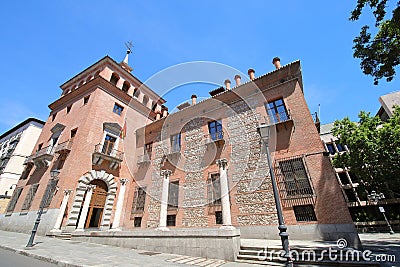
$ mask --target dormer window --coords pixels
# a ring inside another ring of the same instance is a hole
[[[117,74],[113,73],[110,80],[111,83],[116,86],[119,80],[119,76]]]
[[[122,91],[126,92],[127,93],[130,87],[130,83],[126,81],[123,83]]]

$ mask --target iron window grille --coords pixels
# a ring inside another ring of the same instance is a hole
[[[134,199],[134,201],[132,209],[132,213],[144,212],[146,196],[146,187],[138,187],[135,192]]]
[[[124,108],[116,103],[115,104],[113,110],[113,112],[119,115],[121,115]]]
[[[305,221],[303,222],[312,221],[317,221],[313,205],[302,205],[298,206],[295,206],[293,207],[295,215],[297,221]]]
[[[221,120],[215,120],[217,121],[212,121],[208,123],[209,132],[211,140],[213,140],[214,141],[223,139],[223,133]]]
[[[175,182],[170,182],[169,186],[168,199],[168,209],[176,209],[178,208],[179,194],[179,181],[173,181]]]
[[[134,220],[134,227],[141,227],[142,221],[142,217],[135,217]]]
[[[211,176],[208,180],[207,186],[208,188],[208,202],[210,206],[221,205],[221,193],[220,176],[217,172],[216,174],[211,174]]]
[[[55,193],[59,179],[50,179],[48,183],[44,194],[41,201],[40,207],[45,208],[49,207]]]
[[[308,170],[305,163],[305,156],[292,157],[279,160],[275,162],[275,172],[280,193],[284,205],[288,206],[292,206],[302,204],[313,204],[315,201],[315,194],[312,185]]]
[[[33,184],[29,189],[27,196],[25,198],[24,202],[22,206],[22,210],[29,210],[33,201],[35,195],[37,191],[39,184]]]
[[[14,192],[12,196],[8,206],[7,207],[6,211],[9,212],[13,212],[15,208],[17,202],[22,192],[23,188],[21,187],[17,187],[14,191]]]
[[[176,215],[167,215],[167,226],[176,226]]]

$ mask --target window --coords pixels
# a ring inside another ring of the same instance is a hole
[[[144,154],[148,156],[149,159],[151,159],[152,151],[152,147],[153,143],[151,142],[147,144],[145,144],[144,150]]]
[[[50,179],[48,183],[44,194],[41,201],[40,207],[46,208],[49,207],[56,190],[58,182],[58,179]]]
[[[67,106],[67,110],[66,108],[67,114],[71,111],[72,105]]]
[[[15,208],[17,202],[20,196],[23,189],[22,187],[17,187],[14,191],[13,195],[12,196],[6,211],[9,212],[13,212]]]
[[[308,194],[313,194],[311,186],[305,167],[304,163],[302,158],[292,158],[292,159],[281,161],[279,163],[279,167],[284,180],[284,185],[286,192],[287,196],[303,195]]]
[[[351,187],[350,189],[346,189],[344,190],[346,195],[349,202],[356,202],[357,200],[355,193]]]
[[[143,103],[142,101],[143,105],[147,106],[147,105],[149,101],[149,97],[145,95],[144,95],[143,99]]]
[[[267,112],[269,119],[270,123],[276,123],[283,122],[289,120],[289,116],[284,103],[283,98],[281,98],[274,101],[270,102],[266,104]]]
[[[122,112],[124,108],[116,103],[115,104],[113,110],[113,112],[119,115],[121,115]]]
[[[139,96],[140,92],[137,88],[135,89],[134,90],[133,96],[137,98]]]
[[[346,151],[344,146],[341,144],[337,144],[336,142],[336,146],[339,153],[340,152]]]
[[[301,205],[299,206],[295,206],[293,207],[295,215],[297,221],[317,221],[313,205]]]
[[[175,182],[170,182],[169,186],[168,199],[168,208],[171,209],[176,209],[178,208],[179,192],[179,181],[173,181]]]
[[[42,143],[38,145],[38,147],[37,151],[41,150],[43,146],[43,143]]]
[[[330,154],[333,155],[337,152],[336,151],[334,147],[333,143],[326,143],[326,146]]]
[[[76,129],[71,130],[71,139],[75,137],[77,132],[78,128],[74,128]]]
[[[146,187],[137,187],[136,190],[134,197],[132,209],[132,213],[140,212],[144,212],[146,196]]]
[[[54,121],[56,117],[57,113],[53,113],[55,114],[52,114],[52,121]]]
[[[348,173],[353,184],[354,183],[358,183],[359,181],[359,179],[354,173],[350,172]]]
[[[88,104],[90,96],[91,95],[84,97],[83,102],[84,105]]]
[[[167,215],[167,226],[176,226],[176,215]]]
[[[181,149],[181,135],[180,133],[178,134],[172,135],[170,139],[171,143],[171,152],[179,152]]]
[[[24,170],[21,175],[20,178],[22,180],[24,180],[28,178],[29,174],[33,167],[33,164],[27,164],[24,169]]]
[[[123,83],[122,90],[122,91],[127,92],[128,92],[128,91],[130,87],[130,83],[126,81]]]
[[[111,155],[112,151],[113,153],[115,142],[116,144],[116,138],[112,136],[107,134],[105,138],[104,145],[103,143],[102,153],[107,155]]]
[[[134,220],[134,227],[141,227],[142,219],[142,217],[135,217]]]
[[[221,205],[221,191],[220,180],[220,176],[217,172],[216,174],[211,174],[211,176],[208,181],[208,197],[209,205]]]
[[[110,80],[111,83],[116,86],[119,80],[119,76],[117,74],[113,73]]]
[[[212,121],[208,123],[209,132],[211,139],[215,141],[215,140],[219,140],[223,138],[222,124],[220,119],[216,121]]]
[[[346,172],[342,172],[338,173],[339,178],[342,184],[345,185],[349,184],[350,182]]]
[[[29,210],[39,185],[40,184],[33,184],[29,189],[28,193],[24,201],[22,208],[22,210]]]
[[[217,211],[216,210],[215,215],[216,224],[223,224],[223,222],[222,211]]]

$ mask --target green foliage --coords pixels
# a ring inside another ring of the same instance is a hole
[[[386,8],[387,0],[358,0],[356,8],[352,11],[350,20],[358,20],[364,7],[368,6],[372,9],[375,20],[375,27],[379,28],[373,39],[368,31],[369,26],[365,25],[361,29],[360,35],[353,40],[354,46],[353,45],[354,52],[353,57],[361,59],[361,68],[365,74],[370,75],[374,77],[374,84],[377,85],[379,80],[385,77],[389,83],[395,76],[395,67],[400,64],[400,1],[398,2],[396,7],[392,12],[392,17],[389,19],[385,19],[386,13],[387,15]]]
[[[360,180],[360,182],[367,192],[376,191],[385,194],[387,198],[400,197],[400,105],[394,109],[394,115],[386,122],[382,122],[378,116],[371,117],[370,114],[363,111],[359,115],[360,121],[357,123],[351,122],[348,117],[340,121],[335,121],[332,131],[333,135],[338,138],[338,143],[345,144],[349,147],[351,153],[345,153],[336,155],[333,161],[334,166],[338,168],[348,167]]]

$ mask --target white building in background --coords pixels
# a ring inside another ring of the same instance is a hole
[[[43,121],[35,118],[29,118],[17,125],[0,136],[0,197],[5,198],[11,196],[15,187],[13,185],[17,183],[25,167],[24,163],[28,156],[30,156],[35,145],[41,133],[44,123]]]

